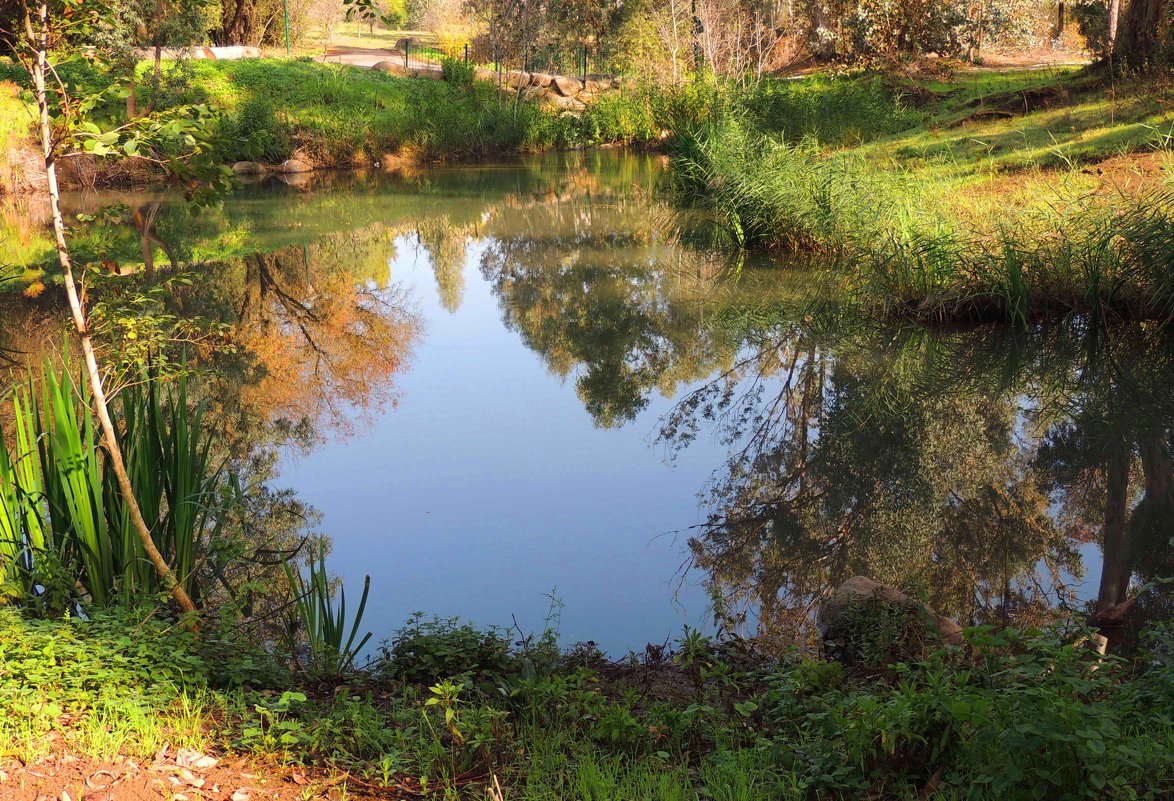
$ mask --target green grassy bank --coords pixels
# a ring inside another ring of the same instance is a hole
[[[900,799],[1161,798],[1174,787],[1174,736],[1169,631],[1155,637],[1148,670],[1074,646],[1056,632],[1001,633],[975,628],[965,649],[924,649],[901,662],[888,662],[885,653],[902,622],[865,604],[855,612],[871,633],[846,669],[843,664],[791,655],[765,659],[739,639],[713,640],[691,632],[667,651],[612,663],[587,647],[559,653],[549,636],[516,647],[503,631],[415,619],[397,634],[368,668],[343,679],[292,674],[238,636],[206,630],[199,638],[142,613],[99,613],[89,620],[39,620],[0,610],[0,750],[33,766],[48,753],[86,760],[149,759],[166,744],[214,755],[225,764],[245,756],[248,776],[272,776],[278,787],[268,797],[625,800],[632,801],[887,798]]]
[[[1098,72],[1046,71],[1013,74],[965,73],[950,80],[887,85],[883,91],[863,80],[815,81],[802,88],[777,85],[719,119],[679,132],[672,175],[683,201],[711,209],[734,247],[810,254],[833,263],[847,285],[872,312],[936,320],[1001,319],[1020,321],[1069,313],[1166,321],[1174,318],[1174,215],[1167,178],[1174,119],[1168,108],[1170,88],[1157,80],[1113,86]]]
[[[487,82],[421,80],[392,76],[371,70],[299,60],[258,59],[226,62],[194,61],[165,67],[165,87],[153,107],[156,114],[187,106],[203,106],[216,159],[224,163],[247,160],[276,163],[296,155],[318,166],[365,166],[381,161],[425,161],[485,158],[517,153],[608,144],[643,144],[657,140],[670,121],[683,115],[691,117],[712,100],[709,93],[688,89],[666,92],[633,89],[601,98],[580,116],[564,114],[501,92]],[[104,131],[126,123],[124,102],[113,93],[109,77],[76,62],[61,69],[72,94],[79,99],[105,92],[89,116]],[[9,86],[0,100],[0,130],[24,134],[31,145],[31,117],[13,95],[28,79],[17,65],[0,65],[0,86]],[[99,160],[96,165],[98,183],[117,183],[146,162],[133,158]],[[151,105],[149,64],[140,65],[139,107]]]

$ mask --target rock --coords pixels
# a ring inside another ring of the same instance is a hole
[[[239,176],[246,175],[250,176],[254,175],[258,175],[264,172],[264,167],[260,164],[250,161],[238,161],[231,166],[231,169],[234,174]]]
[[[545,88],[550,86],[554,79],[555,78],[551,74],[539,72],[535,72],[530,74],[530,85],[533,87]]]
[[[596,97],[594,93],[586,89],[576,96],[576,100],[584,104],[588,104],[594,101]]]
[[[523,90],[523,97],[527,100],[541,100],[547,96],[547,92],[544,88],[532,86],[529,86]]]
[[[443,74],[441,70],[427,68],[409,69],[407,75],[414,78],[437,80],[443,80]]]
[[[236,45],[220,46],[204,48],[212,54],[208,57],[217,60],[234,60],[259,58],[263,55],[259,47]]]
[[[585,89],[590,92],[597,93],[611,89],[612,85],[612,80],[610,76],[604,75],[593,74],[586,76]]]
[[[515,89],[528,86],[530,81],[530,73],[522,71],[512,71],[506,76],[505,83]]]
[[[583,86],[582,82],[577,79],[563,76],[557,76],[552,79],[552,84],[557,92],[564,97],[573,98],[582,90]]]
[[[574,98],[557,95],[547,94],[545,98],[545,104],[561,111],[570,112],[579,112],[586,108],[584,104]]]
[[[408,70],[402,62],[394,60],[385,60],[376,63],[372,67],[373,70],[395,75],[403,75],[407,74]]]
[[[859,600],[876,600],[883,603],[902,604],[909,602],[908,596],[898,590],[863,576],[855,576],[842,583],[827,600],[822,603],[817,610],[816,621],[821,631],[825,633],[835,628],[836,623],[852,603]],[[962,628],[948,619],[923,606],[928,619],[936,626],[937,633],[943,641],[955,645],[962,645],[964,641]]]
[[[313,171],[313,166],[303,160],[296,158],[292,158],[283,162],[274,169],[281,174],[294,174],[305,173]]]
[[[475,80],[495,82],[496,83],[498,79],[498,74],[496,71],[484,68],[478,67],[474,70]]]

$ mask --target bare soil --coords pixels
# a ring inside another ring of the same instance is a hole
[[[338,799],[398,799],[418,797],[417,787],[393,777],[389,787],[380,787],[362,778],[341,771],[258,763],[248,758],[216,757],[187,750],[164,747],[152,760],[142,763],[132,759],[100,760],[57,752],[28,765],[12,758],[0,764],[0,797],[7,801],[270,801],[322,801]]]

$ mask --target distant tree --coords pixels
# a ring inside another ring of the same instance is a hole
[[[93,32],[93,44],[103,51],[105,64],[127,88],[126,105],[128,119],[139,116],[138,90],[136,72],[138,64],[145,52],[151,51],[154,64],[151,85],[151,99],[144,113],[151,114],[163,87],[162,54],[163,48],[185,48],[203,41],[209,17],[210,4],[205,0],[118,0],[110,3],[108,11],[100,16]]]

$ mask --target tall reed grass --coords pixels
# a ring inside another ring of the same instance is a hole
[[[57,610],[82,600],[99,607],[130,606],[166,590],[146,555],[98,438],[87,400],[89,396],[84,378],[75,382],[68,360],[59,371],[48,365],[13,390],[13,432],[0,443],[0,573],[5,601]],[[212,439],[203,424],[204,407],[190,405],[184,380],[172,391],[148,379],[121,392],[112,409],[134,491],[155,542],[180,583],[197,600],[200,596],[199,575],[202,558],[220,537],[239,497],[239,486],[212,454]]]
[[[920,184],[915,173],[877,168],[846,152],[830,157],[812,143],[787,145],[732,118],[715,125],[700,126],[677,138],[670,180],[683,202],[710,210],[737,248],[825,254],[835,257],[858,301],[874,312],[939,320],[1000,319],[1023,323],[1034,317],[1078,313],[1168,322],[1174,319],[1174,193],[1163,189],[1138,196],[1093,196],[1054,206],[1023,209],[992,209],[998,216],[978,224],[962,222],[943,210],[942,198]]]

